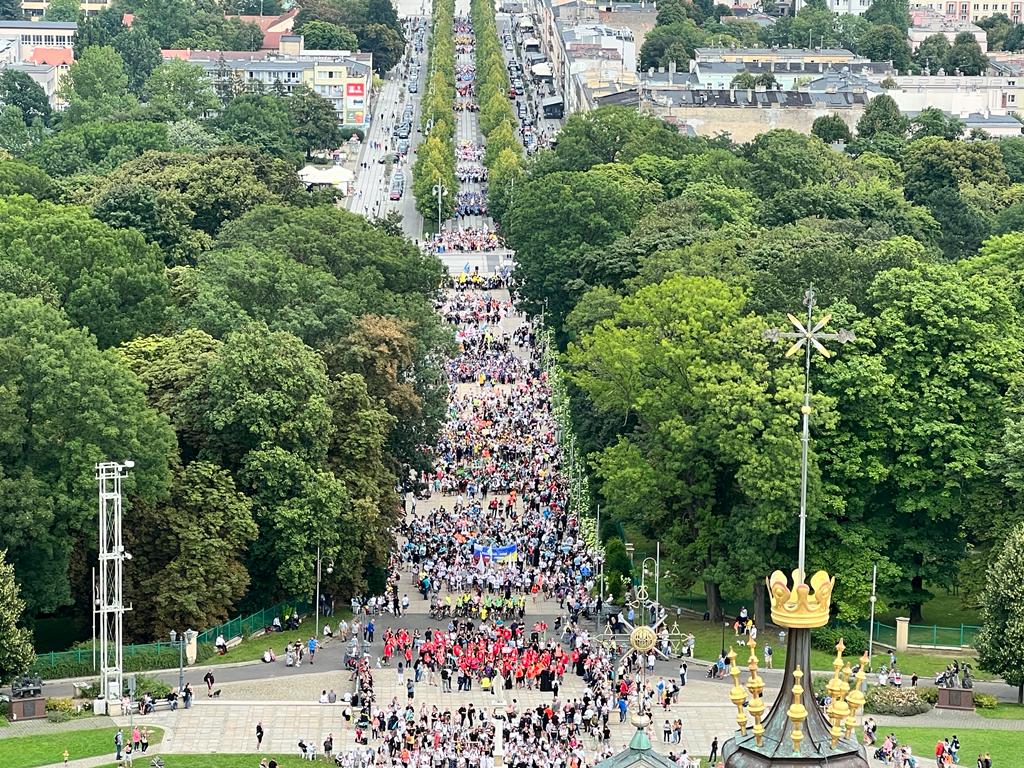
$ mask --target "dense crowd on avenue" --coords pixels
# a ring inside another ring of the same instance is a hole
[[[487,215],[488,210],[486,189],[479,191],[465,191],[459,192],[456,198],[455,214],[459,217],[466,216],[472,216]]]
[[[501,249],[503,245],[496,232],[490,226],[485,225],[481,227],[460,227],[452,229],[447,229],[435,234],[426,243],[426,247],[434,253],[457,252],[470,252],[493,251]]]

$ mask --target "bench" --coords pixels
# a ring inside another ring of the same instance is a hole
[[[257,639],[264,636],[267,632],[267,629],[264,627],[250,634],[250,639]]]
[[[243,640],[242,636],[236,636],[226,641],[226,645],[227,651],[242,644]]]

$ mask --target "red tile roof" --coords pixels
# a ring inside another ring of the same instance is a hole
[[[53,66],[71,65],[74,60],[73,50],[69,48],[56,48],[36,47],[28,58],[29,61],[36,64],[41,64]]]

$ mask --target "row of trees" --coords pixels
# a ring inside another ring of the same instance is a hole
[[[134,640],[162,637],[170,627],[210,627],[241,602],[257,607],[312,593],[313,555],[318,546],[336,566],[324,582],[326,591],[346,596],[381,578],[398,512],[398,479],[427,460],[419,446],[433,443],[446,401],[440,366],[448,351],[450,336],[431,308],[444,269],[400,236],[391,220],[373,223],[335,207],[333,194],[305,192],[295,172],[304,155],[342,142],[331,104],[309,90],[255,89],[183,61],[156,61],[147,69],[130,62],[122,42],[144,32],[160,45],[174,44],[193,27],[184,14],[224,10],[192,3],[120,5],[137,15],[130,30],[103,13],[82,25],[76,57],[61,92],[68,109],[51,115],[45,94],[21,72],[0,74],[0,307],[0,388],[6,393],[1,465],[0,546],[13,570],[29,618],[65,611],[88,616],[89,568],[96,555],[94,463],[130,457],[136,464],[126,485],[125,543],[134,556],[125,586],[135,605],[127,630]],[[365,25],[399,26],[392,10],[366,3],[334,5],[352,14],[361,6]],[[0,677],[25,661],[13,652],[0,661]],[[6,632],[10,614],[0,612],[0,634]],[[0,565],[0,593],[10,590]]]
[[[663,542],[679,587],[701,584],[715,613],[721,596],[755,600],[755,614],[763,616],[763,574],[794,557],[799,458],[798,419],[801,372],[760,336],[763,329],[786,324],[809,281],[815,283],[822,308],[858,335],[834,360],[816,360],[809,554],[811,564],[828,562],[839,577],[835,602],[841,618],[859,619],[867,609],[871,567],[877,564],[885,601],[908,608],[916,621],[932,586],[961,585],[965,594],[979,595],[982,575],[1001,532],[1024,517],[1018,479],[1021,375],[1020,268],[1024,239],[1016,220],[1024,192],[1020,139],[967,143],[936,135],[913,136],[899,115],[877,110],[866,115],[855,155],[836,153],[815,137],[775,130],[737,148],[725,140],[690,139],[656,119],[624,109],[608,108],[569,117],[554,150],[538,153],[500,224],[515,250],[523,305],[553,324],[570,373],[574,421],[603,511]]]
[[[429,42],[428,64],[430,71],[427,87],[421,102],[421,126],[426,136],[417,148],[413,171],[413,189],[417,210],[429,222],[439,215],[442,222],[454,214],[457,185],[455,149],[454,141],[456,120],[454,111],[455,85],[454,0],[439,0],[434,3]],[[440,204],[434,190],[439,184],[448,194],[441,197]]]
[[[508,95],[510,84],[503,50],[496,26],[494,5],[486,0],[472,0],[471,15],[476,37],[476,84],[478,100],[480,105],[479,124],[485,139],[485,153],[483,161],[489,172],[488,198],[489,208],[501,212],[506,208],[517,179],[521,178],[523,171],[522,145],[517,134],[518,126]]]

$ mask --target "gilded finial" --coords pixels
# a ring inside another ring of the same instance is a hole
[[[802,697],[804,689],[801,683],[804,674],[801,669],[800,665],[796,665],[793,674],[794,682],[791,690],[792,696],[792,702],[786,712],[788,718],[793,724],[793,729],[791,735],[795,755],[799,755],[802,741],[804,737],[802,726],[808,715],[807,711],[802,702]]]
[[[826,687],[831,699],[827,712],[828,717],[832,724],[830,731],[832,748],[835,748],[845,732],[845,722],[851,713],[845,699],[850,686],[841,676],[844,665],[842,654],[845,649],[845,643],[841,637],[836,645],[836,656],[832,663],[833,669],[833,676]],[[847,664],[846,678],[849,678],[849,668]]]
[[[755,651],[757,643],[752,636],[747,643],[750,653],[748,668],[750,675],[746,686],[751,698],[750,702],[747,708],[754,721],[753,731],[757,746],[763,746],[763,736],[765,729],[761,721],[766,707],[762,695],[765,685],[764,680],[758,675],[758,661]]]
[[[736,652],[731,648],[727,656],[730,666],[729,673],[733,680],[733,684],[729,696],[731,701],[737,708],[737,714],[736,721],[742,734],[746,736],[747,719],[744,709],[744,703],[747,697],[745,690],[739,685],[740,670],[736,663]]]
[[[863,692],[863,686],[867,676],[866,669],[869,662],[869,658],[866,650],[861,657],[859,667],[855,677],[855,685],[846,698],[849,705],[850,711],[845,723],[847,732],[846,734],[847,738],[853,738],[857,722],[857,715],[865,701],[865,696]]]

